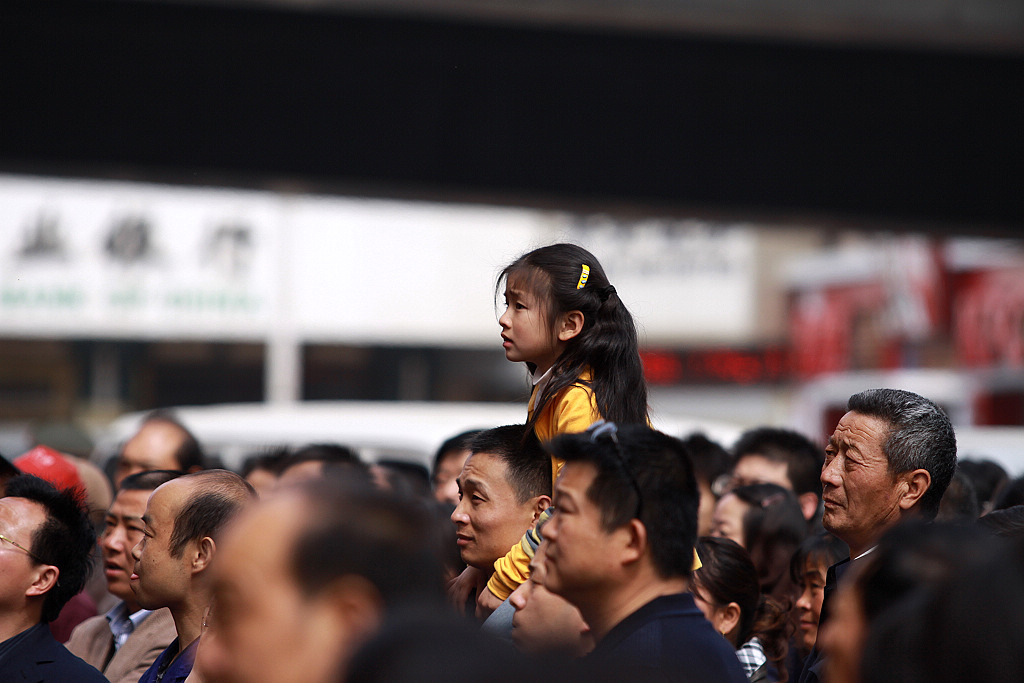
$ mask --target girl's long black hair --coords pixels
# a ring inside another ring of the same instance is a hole
[[[584,322],[581,332],[571,339],[553,366],[551,379],[535,403],[533,413],[527,424],[528,430],[532,430],[545,405],[560,391],[576,383],[587,385],[593,391],[601,418],[623,424],[648,422],[648,395],[633,318],[610,283],[604,270],[593,254],[576,245],[562,243],[539,248],[524,255],[502,270],[498,278],[496,293],[500,295],[502,284],[512,280],[517,286],[534,293],[544,304],[551,329],[560,315],[575,310],[583,312]],[[579,379],[588,369],[592,375],[589,381]],[[583,283],[583,266],[590,268]],[[527,363],[532,373],[535,367]]]

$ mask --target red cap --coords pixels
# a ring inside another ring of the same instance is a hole
[[[22,472],[40,477],[59,489],[76,489],[80,492],[84,492],[84,485],[76,467],[59,452],[46,446],[39,445],[15,459],[13,464]]]

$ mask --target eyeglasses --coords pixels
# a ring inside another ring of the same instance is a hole
[[[637,502],[634,518],[641,519],[643,499],[639,485],[631,469],[628,465],[617,436],[617,426],[614,422],[599,420],[587,430],[592,443],[596,443],[599,438],[607,437],[614,444],[614,451],[618,464],[628,479],[635,493]]]
[[[39,564],[48,564],[42,561],[39,557],[23,546],[15,541],[0,533],[0,541],[6,542],[25,553]]]

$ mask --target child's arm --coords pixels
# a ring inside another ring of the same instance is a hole
[[[484,599],[481,606],[489,606],[488,599],[485,594],[489,591],[499,603],[505,600],[518,586],[529,578],[529,564],[542,539],[535,530],[539,525],[553,514],[553,508],[548,508],[538,518],[533,528],[525,533],[520,543],[514,545],[504,557],[498,559],[494,565],[495,571],[488,581],[486,590],[481,593]]]

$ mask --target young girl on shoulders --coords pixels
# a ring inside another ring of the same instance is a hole
[[[499,320],[507,360],[525,363],[532,376],[533,389],[528,408],[527,425],[543,443],[563,433],[582,432],[600,418],[622,424],[648,424],[647,392],[634,321],[597,259],[588,251],[573,244],[554,244],[526,253],[502,270],[497,280],[496,295],[504,295],[505,309]],[[483,613],[503,602],[529,575],[528,565],[538,540],[528,535],[495,564],[495,570],[477,599]],[[464,588],[474,577],[472,570],[457,581]],[[562,462],[552,458],[553,481],[561,468]],[[464,598],[465,594],[455,585],[453,595]]]
[[[531,373],[534,386],[529,405],[527,423],[542,443],[560,434],[583,431],[599,418],[620,423],[648,423],[647,393],[634,321],[595,256],[581,247],[569,244],[557,244],[530,251],[503,269],[498,279],[498,291],[503,290],[506,308],[499,320],[507,360],[525,363]]]

